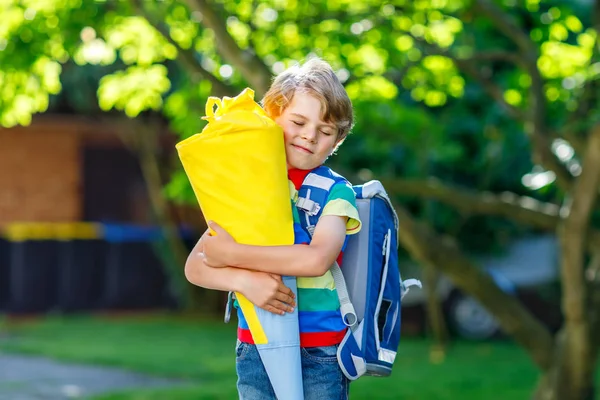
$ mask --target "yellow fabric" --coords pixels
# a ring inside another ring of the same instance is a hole
[[[342,199],[335,199],[328,202],[325,206],[322,212],[321,216],[330,215],[339,216],[343,216],[348,217],[346,228],[346,233],[349,235],[355,234],[359,232],[361,227],[361,223],[358,211],[355,206],[354,206],[346,200]]]
[[[205,218],[216,222],[232,235],[236,241],[244,244],[269,246],[294,244],[293,220],[291,208],[282,129],[265,114],[263,110],[254,100],[254,92],[247,88],[235,98],[209,98],[206,105],[206,119],[208,123],[201,133],[184,140],[175,146]],[[235,293],[256,344],[264,344],[268,341],[259,321],[253,304],[240,294]]]
[[[328,289],[332,290],[335,289],[335,284],[334,279],[332,273],[328,270],[325,274],[319,277],[297,277],[297,287],[305,289]]]

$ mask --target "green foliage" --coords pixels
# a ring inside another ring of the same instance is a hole
[[[80,7],[82,2],[75,0],[21,1],[4,0],[0,5],[0,67],[0,126],[26,125],[30,123],[32,114],[47,111],[50,95],[58,94],[62,89],[60,81],[61,65],[69,59],[70,52],[74,51],[78,36],[64,35],[69,31],[79,31],[85,27],[84,21],[92,19],[97,10],[94,4],[84,8]]]
[[[129,68],[125,71],[120,71],[102,78],[98,92],[98,97],[100,106],[105,112],[113,108],[125,111],[126,115],[131,118],[135,117],[141,112],[149,109],[158,110],[162,107],[162,101],[163,95],[170,87],[170,82],[167,76],[167,69],[162,65],[156,64],[148,67],[134,66]]]
[[[484,79],[496,85],[505,102],[526,113],[530,111],[532,76],[506,55],[516,55],[516,45],[496,28],[493,21],[478,13],[472,1],[453,0],[383,1],[326,0],[306,2],[294,0],[217,0],[209,2],[239,47],[256,54],[274,74],[311,55],[321,56],[333,65],[353,101],[357,117],[356,128],[331,162],[338,169],[363,176],[441,177],[445,181],[478,190],[511,191],[551,200],[556,194],[552,179],[536,180],[537,185],[523,185],[546,172],[533,165],[524,125],[509,118],[504,108],[490,97],[480,82],[462,69],[453,59],[471,63]],[[1,0],[0,5],[0,118],[1,126],[28,125],[33,114],[46,111],[56,98],[69,98],[68,103],[85,110],[122,111],[131,118],[148,111],[163,113],[181,139],[201,131],[204,102],[214,92],[209,80],[200,79],[194,63],[236,92],[249,85],[236,67],[222,58],[214,32],[204,26],[204,15],[189,8],[190,1],[177,0],[161,1]],[[558,127],[566,121],[568,112],[580,106],[585,84],[598,79],[600,64],[596,58],[597,34],[592,28],[590,6],[549,1],[495,2],[534,42],[538,67],[544,82],[543,91],[548,103],[547,126]],[[179,201],[196,201],[182,171],[176,171],[165,193]],[[466,221],[439,207],[433,217],[437,229],[455,233]],[[597,105],[593,105],[585,120],[577,121],[583,128],[600,117]],[[476,57],[489,53],[505,55],[492,60]],[[562,160],[577,169],[576,159]],[[82,88],[81,81],[91,83]],[[489,230],[481,223],[482,232]]]

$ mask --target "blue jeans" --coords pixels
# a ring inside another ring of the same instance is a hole
[[[301,348],[301,359],[303,375],[304,395],[304,400],[348,400],[349,381],[343,374],[338,364],[336,354],[338,345],[321,347]],[[240,400],[277,400],[255,345],[244,343],[238,341],[236,347],[236,369],[238,377],[237,387]]]

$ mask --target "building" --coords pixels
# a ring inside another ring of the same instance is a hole
[[[133,137],[131,120],[103,119],[70,115],[45,114],[34,117],[32,124],[26,127],[0,128],[0,311],[35,313],[67,308],[71,310],[104,309],[134,309],[162,307],[169,302],[167,275],[164,268],[165,258],[151,241],[156,238],[157,222],[148,189],[160,191],[166,176],[156,185],[148,185],[141,168],[138,153],[127,143]],[[202,229],[203,222],[198,206],[181,207],[165,202],[166,213],[176,225],[185,225]],[[175,137],[165,129],[159,132],[157,166],[173,165]]]
[[[106,221],[122,223],[152,224],[151,207],[147,190],[137,156],[121,140],[118,130],[123,128],[109,119],[101,120],[70,115],[40,115],[35,117],[31,125],[26,127],[0,128],[0,226],[12,222],[51,222]],[[164,133],[162,142],[164,159],[173,156],[172,150],[176,139],[172,134]],[[192,213],[189,217],[198,222],[196,213]]]

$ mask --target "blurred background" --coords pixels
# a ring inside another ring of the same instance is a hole
[[[403,301],[403,338],[391,379],[363,378],[352,385],[351,398],[412,399],[595,399],[600,378],[597,363],[600,340],[600,205],[596,201],[600,187],[600,45],[600,2],[596,0],[410,0],[384,1],[317,0],[0,0],[0,367],[9,370],[8,355],[41,355],[47,359],[123,369],[173,380],[166,387],[152,388],[142,383],[98,388],[94,395],[106,399],[236,399],[234,359],[235,323],[222,323],[226,294],[196,288],[185,280],[182,265],[206,225],[174,148],[177,142],[201,131],[207,96],[234,96],[250,86],[260,101],[275,74],[314,55],[331,63],[354,103],[356,128],[328,164],[356,184],[381,179],[396,205],[400,220],[401,275],[423,280],[424,290],[412,290]],[[61,395],[24,378],[0,373],[0,398],[71,398],[92,394],[72,383],[74,371],[56,379]]]

